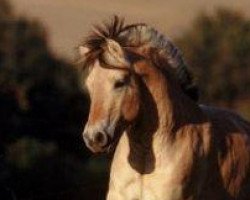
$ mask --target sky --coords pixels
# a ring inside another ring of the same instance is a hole
[[[69,59],[74,59],[75,50],[78,45],[91,30],[92,25],[107,20],[115,14],[125,17],[125,18],[128,23],[139,22],[147,23],[153,26],[170,37],[181,36],[182,33],[190,27],[195,17],[202,12],[211,13],[219,7],[225,7],[242,12],[248,17],[250,17],[250,0],[10,0],[15,12],[19,15],[26,16],[39,20],[48,30],[49,42],[53,52],[60,57],[65,57]]]

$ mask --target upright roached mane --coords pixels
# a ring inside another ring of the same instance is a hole
[[[143,48],[151,49],[152,51],[149,51],[149,55],[153,50],[155,56],[155,52],[159,56],[167,60],[169,64],[174,70],[178,81],[184,93],[190,97],[193,101],[198,101],[199,96],[198,89],[193,80],[193,78],[189,71],[180,51],[167,37],[160,33],[152,27],[147,25],[143,23],[127,25],[124,24],[124,19],[119,18],[115,15],[113,21],[110,23],[105,23],[104,26],[94,26],[94,30],[92,34],[88,36],[82,45],[89,48],[86,59],[84,61],[85,65],[88,66],[97,58],[104,62],[103,55],[104,50],[103,47],[106,43],[107,39],[112,39],[118,42],[124,48],[128,47]]]

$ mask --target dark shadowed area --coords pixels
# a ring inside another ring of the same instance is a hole
[[[8,0],[0,0],[0,199],[7,200],[78,200],[87,199],[100,200],[105,199],[109,172],[110,155],[92,155],[86,148],[81,137],[81,133],[88,116],[89,102],[87,95],[82,90],[76,67],[69,57],[71,53],[65,52],[65,46],[60,50],[60,46],[64,41],[57,43],[54,39],[51,46],[49,38],[51,33],[45,28],[46,24],[42,19],[35,20],[27,15],[20,16],[15,10],[15,4],[10,5]],[[208,14],[199,14],[193,16],[194,20],[186,22],[181,35],[171,33],[179,47],[182,49],[187,62],[194,73],[201,91],[201,103],[227,107],[238,112],[250,121],[250,18],[235,10],[220,8]],[[81,41],[79,36],[78,38],[68,38],[67,44],[76,44]],[[83,37],[86,30],[90,29],[90,24],[83,24],[85,30],[76,32]],[[136,9],[131,11],[134,15],[129,16],[133,23],[136,19]],[[73,2],[70,10],[79,8]],[[69,46],[69,51],[73,51],[73,45]],[[20,0],[18,2],[12,1],[20,7]],[[120,8],[120,4],[114,4],[115,7]],[[151,23],[158,20],[153,17]],[[161,29],[168,30],[167,25]],[[150,11],[147,20],[152,16]],[[141,7],[141,13],[146,12]],[[163,25],[159,22],[156,26]],[[58,58],[59,55],[66,58]],[[85,17],[88,17],[87,10]],[[104,11],[103,16],[107,16]]]

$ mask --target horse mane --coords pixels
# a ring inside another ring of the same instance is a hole
[[[143,23],[141,23],[126,25],[124,23],[124,19],[114,15],[113,21],[99,25],[94,26],[94,30],[85,40],[82,45],[88,47],[90,51],[86,55],[84,62],[88,67],[92,63],[97,59],[101,59],[104,52],[103,46],[105,45],[107,39],[112,39],[119,43],[123,47],[144,47],[154,49],[156,49],[157,55],[162,57],[166,59],[171,67],[174,69],[177,79],[184,93],[188,96],[194,101],[198,101],[199,96],[198,92],[198,88],[194,82],[193,77],[183,59],[181,51],[165,36],[153,28]],[[165,66],[161,66],[166,72],[167,68]]]

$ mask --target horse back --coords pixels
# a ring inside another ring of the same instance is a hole
[[[211,133],[211,159],[210,161],[213,172],[212,174],[208,176],[206,197],[210,195],[212,199],[232,199],[243,200],[250,199],[250,123],[245,120],[238,115],[230,111],[211,107],[201,106],[201,108],[208,118],[210,123]]]

